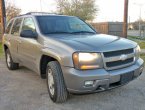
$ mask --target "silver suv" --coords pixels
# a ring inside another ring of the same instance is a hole
[[[22,15],[13,19],[8,23],[6,31],[3,38],[3,46],[5,51],[6,61],[8,69],[13,70],[18,69],[20,64],[27,67],[36,72],[43,78],[47,78],[47,85],[49,94],[51,99],[55,102],[64,102],[68,97],[69,93],[80,94],[91,93],[103,91],[107,90],[124,85],[141,75],[143,70],[144,62],[139,56],[140,48],[137,43],[126,39],[114,36],[101,34],[97,33],[92,27],[77,17],[51,14],[43,13],[27,13],[29,14]]]

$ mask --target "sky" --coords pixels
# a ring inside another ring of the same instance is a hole
[[[124,0],[96,0],[96,6],[97,6],[99,10],[96,17],[95,17],[94,21],[97,22],[117,21],[123,21],[124,2]],[[56,9],[57,8],[55,0],[10,0],[5,0],[14,4],[18,7],[22,9],[22,14],[29,12],[36,11],[41,11],[54,12]],[[141,18],[145,20],[145,0],[129,0],[129,15],[128,20],[131,22],[138,20],[140,15],[140,7],[142,7],[141,10]],[[40,1],[41,1],[41,5],[40,2]],[[42,5],[42,9],[41,7]]]

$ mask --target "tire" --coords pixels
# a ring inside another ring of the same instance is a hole
[[[6,63],[9,70],[15,70],[19,68],[19,64],[14,62],[13,61],[9,50],[8,48],[5,52]]]
[[[53,62],[49,62],[47,66],[46,77],[47,75],[47,86],[49,95],[52,101],[58,103],[62,103],[66,101],[68,97],[68,93],[65,85],[62,71],[60,65],[57,61],[51,61]]]

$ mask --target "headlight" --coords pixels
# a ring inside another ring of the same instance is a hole
[[[141,50],[139,45],[137,45],[137,47],[135,49],[135,55],[137,59],[140,57],[140,52]]]
[[[74,53],[73,56],[74,65],[76,69],[80,69],[84,70],[91,69],[102,68],[103,66],[101,54],[97,53]]]

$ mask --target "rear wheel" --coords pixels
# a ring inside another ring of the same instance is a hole
[[[7,66],[9,70],[15,70],[19,68],[19,64],[18,63],[14,63],[11,56],[9,49],[7,49],[5,53],[6,61]]]
[[[60,103],[65,102],[67,100],[68,94],[67,90],[65,85],[63,76],[62,71],[58,62],[56,61],[51,61],[53,62],[49,62],[47,66],[47,86],[49,95],[53,102]]]

